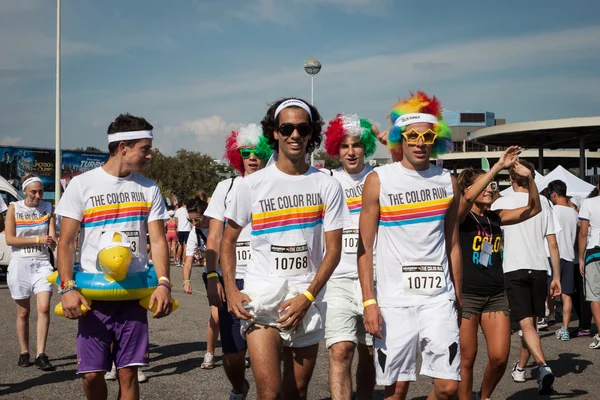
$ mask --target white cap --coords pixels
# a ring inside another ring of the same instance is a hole
[[[175,215],[175,211],[171,210],[169,210],[168,213],[169,216],[171,217]]]

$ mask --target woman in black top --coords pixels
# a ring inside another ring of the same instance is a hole
[[[461,381],[459,385],[459,400],[472,400],[473,367],[477,352],[478,327],[481,325],[486,340],[489,360],[485,370],[479,399],[488,399],[505,372],[510,349],[510,329],[509,308],[504,289],[504,279],[502,266],[503,248],[503,239],[501,225],[518,223],[540,212],[541,208],[538,193],[531,193],[537,197],[537,201],[528,202],[528,206],[512,210],[502,210],[497,213],[489,210],[498,186],[492,180],[497,173],[506,168],[512,168],[518,175],[527,175],[524,167],[516,161],[521,147],[513,146],[504,152],[497,163],[487,172],[470,168],[462,171],[458,178],[458,186],[462,194],[459,212],[461,246],[463,263],[462,314],[462,323],[460,327],[461,362]]]

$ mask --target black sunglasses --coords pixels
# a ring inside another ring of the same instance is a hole
[[[307,123],[294,124],[288,123],[283,123],[276,129],[280,134],[287,137],[291,135],[296,129],[301,137],[306,137],[312,135],[312,126]]]

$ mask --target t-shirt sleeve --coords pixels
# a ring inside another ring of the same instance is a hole
[[[5,212],[8,208],[3,198],[0,195],[0,213],[1,213]]]
[[[341,229],[350,224],[350,216],[340,183],[336,179],[331,179],[326,191],[324,201],[326,206],[324,220],[324,232]]]
[[[555,234],[561,231],[562,229],[558,220],[552,207],[548,202],[547,206],[544,211],[545,211],[547,220],[546,231],[546,235],[550,235]],[[540,199],[543,201],[545,199]]]
[[[79,179],[76,178],[71,180],[59,202],[58,206],[56,207],[55,214],[82,222],[84,215],[85,206],[84,205],[84,201],[82,197],[84,193],[81,187]]]
[[[244,227],[248,225],[251,219],[252,211],[252,198],[250,188],[245,178],[243,179],[237,187],[234,193],[232,193],[232,199],[225,211],[224,216],[233,221],[239,226]]]
[[[148,223],[157,220],[168,220],[169,218],[166,209],[165,205],[164,200],[161,195],[160,189],[155,185],[152,192],[152,203],[150,211],[148,217]]]
[[[586,200],[585,199],[582,203],[579,213],[579,219],[582,220],[590,221],[591,216],[589,204],[590,202]]]
[[[195,229],[193,229],[188,236],[187,244],[186,249],[186,256],[194,256],[196,252],[200,247],[199,243],[198,242],[198,236],[195,231]]]
[[[226,180],[219,183],[215,189],[212,195],[207,208],[204,214],[207,217],[219,220],[224,221],[225,208],[225,203],[227,195],[227,191],[231,184],[230,180]]]

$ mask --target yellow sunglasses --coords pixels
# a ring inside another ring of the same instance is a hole
[[[429,129],[424,132],[419,132],[414,129],[401,133],[409,145],[416,145],[419,143],[419,139],[421,139],[423,144],[428,145],[433,144],[438,136],[433,130]]]

